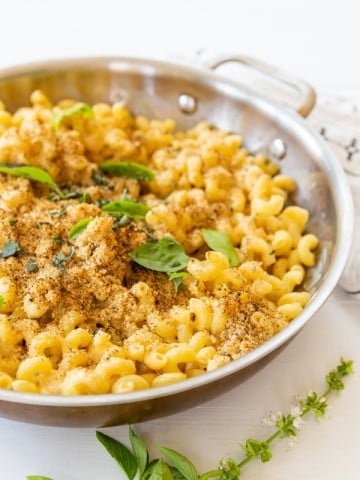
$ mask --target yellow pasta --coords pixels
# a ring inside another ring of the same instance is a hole
[[[0,358],[0,388],[19,392],[70,395],[117,394],[164,386],[214,370],[255,349],[268,340],[302,312],[311,297],[304,287],[306,271],[316,263],[318,238],[307,230],[308,210],[292,203],[290,192],[296,191],[296,180],[280,172],[279,165],[261,154],[253,155],[243,148],[241,137],[221,130],[204,122],[187,131],[177,131],[173,119],[158,120],[134,115],[122,103],[85,105],[68,98],[55,104],[41,91],[34,91],[30,99],[31,106],[21,108],[12,115],[0,101],[0,162],[32,166],[45,170],[54,180],[49,184],[0,172]],[[174,242],[171,248],[143,263],[134,259],[134,251],[144,245],[157,245],[170,236]],[[222,235],[220,243],[213,244],[205,231]],[[171,255],[180,249],[182,255]]]

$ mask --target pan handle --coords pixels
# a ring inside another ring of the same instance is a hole
[[[293,76],[275,67],[253,58],[241,55],[236,55],[216,59],[207,63],[207,66],[211,69],[215,70],[223,64],[234,62],[243,64],[250,68],[255,70],[268,77],[275,80],[279,83],[287,86],[296,91],[299,99],[295,110],[303,117],[307,117],[312,110],[316,102],[316,94],[313,88],[304,81]]]

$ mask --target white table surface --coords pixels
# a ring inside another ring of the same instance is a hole
[[[46,58],[95,55],[190,56],[200,47],[248,54],[266,60],[306,79],[321,90],[333,91],[360,101],[360,72],[358,56],[360,7],[357,0],[346,0],[329,2],[273,0],[236,1],[184,0],[80,1],[12,0],[1,4],[0,45],[0,67]],[[360,367],[360,327],[359,304],[338,287],[323,307],[297,337],[269,364],[235,389],[203,405],[176,415],[138,425],[137,430],[151,445],[164,444],[190,456],[201,472],[216,466],[218,459],[239,453],[238,444],[249,438],[264,438],[271,431],[258,420],[269,410],[287,410],[294,394],[312,389],[321,390],[324,386],[323,375],[335,366],[341,356],[355,361],[358,371]],[[298,444],[290,451],[284,442],[278,442],[274,448],[274,458],[266,465],[253,461],[243,475],[243,479],[292,480],[344,479],[355,480],[360,478],[359,432],[360,422],[360,375],[356,373],[347,379],[345,391],[331,398],[333,418],[321,423],[310,419],[300,432]],[[56,480],[112,480],[123,478],[118,467],[97,442],[94,429],[66,429],[37,426],[0,419],[0,480],[21,480],[31,474],[47,475]],[[127,427],[113,427],[105,432],[123,441],[127,441]]]

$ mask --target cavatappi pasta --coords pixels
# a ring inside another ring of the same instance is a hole
[[[81,108],[72,100],[64,100],[55,105],[39,90],[31,95],[31,107],[21,108],[11,115],[0,102],[0,164],[36,166],[48,172],[65,194],[59,196],[45,184],[5,173],[0,175],[0,388],[18,391],[65,395],[119,393],[169,384],[215,369],[253,350],[277,333],[302,311],[310,297],[302,286],[306,269],[314,265],[317,237],[306,231],[308,211],[290,202],[289,194],[297,188],[293,179],[280,173],[277,165],[261,155],[252,156],[243,148],[241,136],[224,132],[204,122],[185,132],[175,132],[174,121],[135,117],[121,104],[98,104]],[[132,260],[131,252],[148,241],[156,242],[169,235],[182,245],[189,259],[179,289],[166,273],[143,267]],[[154,178],[145,180],[112,175],[98,168],[109,159],[113,162],[136,162],[151,170]],[[102,205],[125,198],[148,206],[145,218],[117,217],[103,210]],[[224,232],[234,245],[238,263],[232,267],[226,254],[208,247],[202,229]],[[86,222],[77,234],[68,235],[81,220]]]

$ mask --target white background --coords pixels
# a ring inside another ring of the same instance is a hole
[[[359,33],[360,6],[357,0],[329,1],[254,0],[250,1],[222,0],[181,0],[78,1],[0,0],[0,67],[47,58],[77,56],[122,55],[191,57],[198,48],[229,52],[238,52],[257,57],[306,79],[320,90],[332,91],[360,100]],[[142,424],[136,427],[153,448],[160,443],[179,450],[191,457],[201,471],[215,467],[217,460],[226,455],[235,455],[239,452],[238,445],[249,437],[265,437],[270,431],[259,423],[259,418],[268,410],[288,409],[293,394],[312,388],[322,390],[324,373],[335,366],[340,356],[356,359],[358,369],[360,362],[359,344],[360,332],[359,304],[338,289],[302,332],[266,367],[234,390],[202,406],[174,416]],[[292,480],[344,479],[355,480],[360,479],[359,432],[360,379],[358,372],[348,379],[346,390],[332,399],[333,418],[320,424],[310,419],[299,435],[299,443],[290,451],[280,441],[275,448],[273,461],[265,465],[253,462],[243,475],[243,479]],[[21,480],[28,474],[48,475],[56,480],[113,480],[122,478],[117,466],[96,441],[93,429],[71,429],[51,428],[0,420],[0,479]],[[110,428],[107,433],[125,441],[127,437],[127,427]]]

